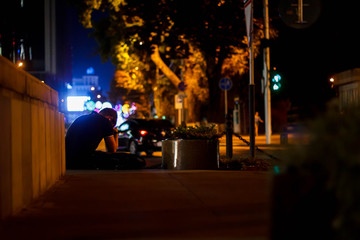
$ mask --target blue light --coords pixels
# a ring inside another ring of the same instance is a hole
[[[94,68],[93,67],[89,67],[86,71],[87,74],[89,75],[94,74]]]

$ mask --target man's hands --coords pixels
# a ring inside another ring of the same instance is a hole
[[[114,128],[114,131],[113,136],[106,137],[105,140],[106,147],[108,152],[112,152],[110,153],[116,152],[116,151],[118,147],[118,129],[116,128]]]
[[[112,130],[114,130],[114,135],[113,133],[114,137],[116,137],[117,138],[119,133],[118,129],[116,127]]]

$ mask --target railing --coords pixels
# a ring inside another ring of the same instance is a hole
[[[65,172],[64,115],[58,111],[58,93],[42,82],[26,72],[19,69],[11,62],[0,55],[0,220],[15,213],[52,186]]]

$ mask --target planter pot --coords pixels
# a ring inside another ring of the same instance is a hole
[[[188,140],[178,139],[176,140],[167,140],[163,141],[162,150],[162,167],[168,169],[184,170],[197,169],[218,169],[219,165],[219,140]]]

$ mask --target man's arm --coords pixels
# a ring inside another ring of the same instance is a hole
[[[117,130],[115,134],[104,138],[106,147],[107,148],[107,152],[111,152],[112,153],[116,152],[116,151],[118,147],[118,133]]]

